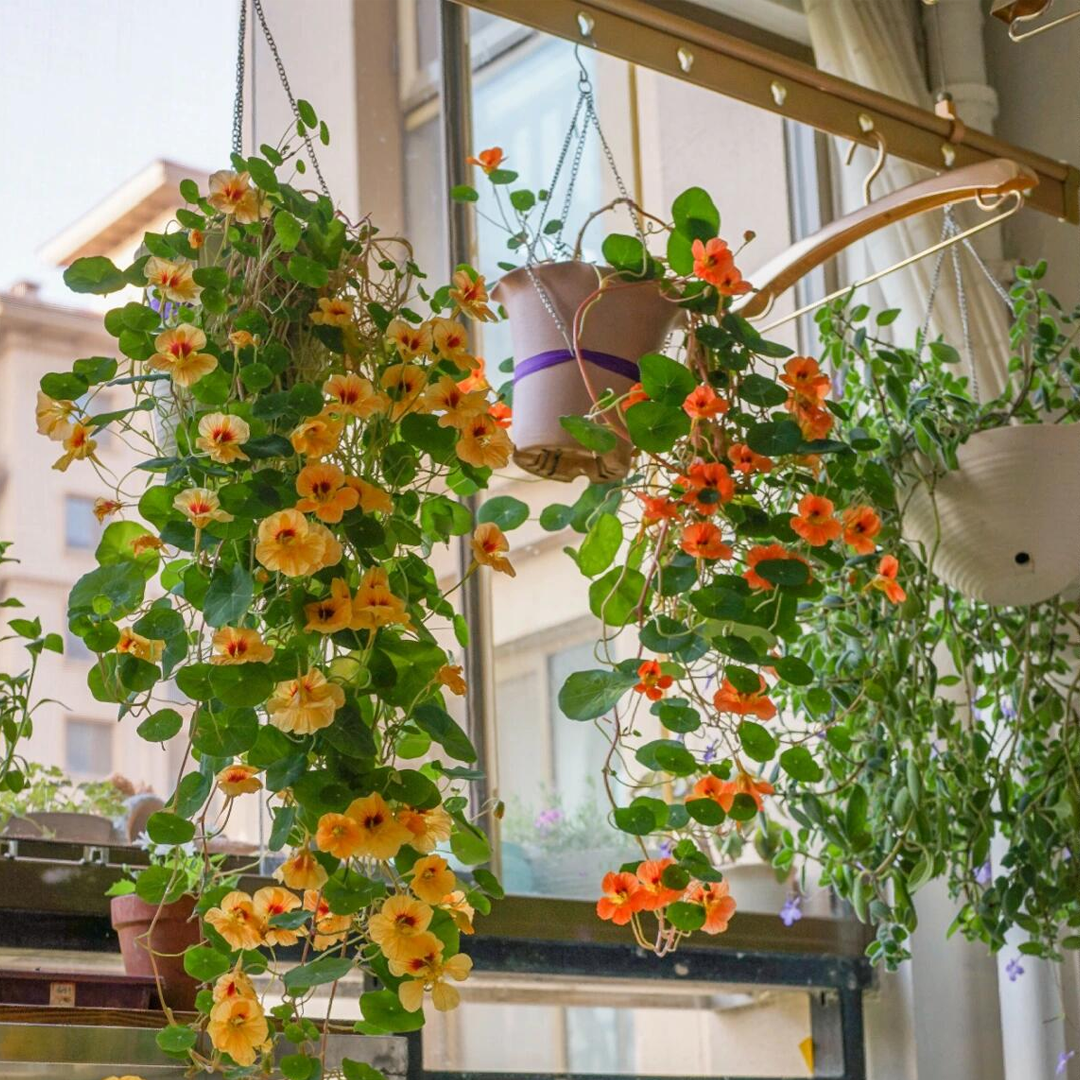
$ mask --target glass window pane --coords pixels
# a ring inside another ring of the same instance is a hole
[[[105,778],[113,771],[112,725],[103,722],[71,718],[67,720],[65,756],[66,769],[69,774],[81,778]]]
[[[68,548],[85,549],[89,550],[96,548],[102,528],[93,514],[94,500],[80,496],[65,496],[65,541]]]

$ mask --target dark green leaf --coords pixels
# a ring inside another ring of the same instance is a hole
[[[740,725],[738,731],[740,743],[747,756],[760,763],[769,762],[775,755],[779,745],[776,740],[762,725],[752,721],[744,719]]]
[[[609,712],[637,681],[637,677],[618,670],[597,670],[573,672],[563,684],[558,696],[559,710],[570,720],[591,720],[602,716]]]

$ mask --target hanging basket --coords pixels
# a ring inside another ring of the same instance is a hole
[[[514,462],[527,472],[544,478],[569,481],[582,474],[597,483],[620,479],[629,473],[632,445],[621,437],[615,448],[601,455],[586,449],[558,421],[563,415],[584,416],[593,409],[593,398],[574,353],[568,347],[559,324],[570,334],[580,305],[594,293],[605,270],[584,262],[569,261],[516,269],[501,279],[492,294],[508,311],[515,357],[512,438],[515,445]],[[591,386],[598,396],[608,389],[622,396],[639,380],[637,361],[647,353],[658,351],[684,312],[663,296],[657,281],[644,281],[620,286],[602,294],[585,315],[579,342]],[[546,308],[541,288],[550,300],[559,323]],[[619,418],[613,418],[616,428],[623,431]]]
[[[975,433],[958,451],[959,468],[938,477],[932,493],[922,481],[908,491],[903,516],[903,538],[923,545],[928,557],[933,551],[933,571],[938,578],[968,598],[1000,606],[1026,606],[1052,598],[1080,579],[1080,424],[1039,424],[1003,427]]]

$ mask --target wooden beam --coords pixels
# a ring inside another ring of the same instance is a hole
[[[461,3],[695,84],[840,137],[870,146],[877,145],[867,129],[869,124],[886,138],[889,154],[940,172],[994,158],[1009,158],[1032,169],[1040,180],[1027,204],[1072,224],[1080,223],[1080,169],[972,129],[955,130],[951,120],[823,72],[809,64],[752,43],[686,16],[684,8],[673,9],[640,0],[455,0]]]

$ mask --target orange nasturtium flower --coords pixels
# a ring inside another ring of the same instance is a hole
[[[220,170],[210,175],[207,200],[217,211],[227,216],[233,216],[235,221],[240,224],[249,224],[269,215],[270,210],[269,203],[264,193],[251,186],[249,174],[245,172],[234,172],[230,170]]]
[[[689,503],[700,515],[712,515],[718,511],[720,504],[729,502],[734,496],[734,482],[726,466],[722,463],[698,461],[691,465],[687,475],[678,481],[686,491],[682,498],[684,502]]]
[[[308,521],[296,508],[275,512],[260,523],[255,553],[258,561],[270,571],[279,571],[289,577],[306,576],[325,566],[334,565],[341,559],[341,545],[325,526]]]
[[[641,903],[644,898],[640,882],[634,874],[627,872],[609,872],[604,877],[602,883],[602,897],[597,901],[596,910],[598,917],[606,921],[611,921],[617,925],[625,925],[630,922],[634,914],[642,909]]]
[[[247,663],[266,663],[274,659],[274,649],[263,641],[259,632],[253,629],[226,626],[219,629],[214,633],[212,641],[213,650],[209,663],[216,665],[233,665]]]
[[[165,644],[164,640],[150,639],[137,633],[129,627],[124,627],[121,631],[116,647],[118,653],[132,655],[141,660],[153,663],[159,662],[163,656]]]
[[[669,520],[678,519],[683,512],[682,507],[668,498],[661,496],[652,496],[638,492],[637,496],[642,504],[642,526],[648,526],[663,520]]]
[[[446,427],[463,428],[469,425],[473,417],[487,413],[488,404],[485,392],[475,391],[469,393],[463,392],[454,377],[443,375],[436,382],[428,387],[423,397],[424,412],[442,413],[439,419],[439,426]]]
[[[688,394],[682,405],[684,412],[693,419],[712,419],[727,412],[731,406],[727,400],[717,395],[709,385],[700,385]]]
[[[219,977],[214,984],[212,995],[215,1004],[224,1000],[236,998],[246,998],[255,1000],[257,995],[249,976],[238,966]]]
[[[645,391],[642,383],[639,382],[632,385],[623,400],[621,406],[624,411],[636,404],[650,400],[648,395]]]
[[[426,406],[423,396],[427,383],[427,374],[423,368],[406,360],[386,368],[381,377],[380,384],[386,393],[389,403],[389,415],[392,420],[397,421],[410,412],[423,412]]]
[[[480,151],[478,155],[466,158],[466,163],[480,166],[486,175],[498,169],[505,160],[505,156],[501,147],[493,147]]]
[[[461,460],[476,467],[503,468],[508,464],[513,446],[505,430],[489,415],[485,413],[473,416],[459,429],[460,435],[455,446],[455,452]]]
[[[277,915],[282,915],[301,907],[301,899],[286,889],[276,886],[267,886],[259,889],[253,896],[252,901],[254,911],[261,924],[263,940],[267,946],[290,946],[296,943],[300,935],[299,930],[270,925],[270,920]]]
[[[643,694],[651,701],[658,701],[664,696],[664,692],[672,686],[674,681],[672,676],[664,674],[658,661],[654,660],[645,660],[639,667],[637,673],[639,680],[638,684],[633,687],[634,691]]]
[[[247,893],[237,890],[227,893],[218,906],[210,909],[205,915],[205,919],[225,940],[233,948],[254,948],[261,942],[260,921],[255,914],[251,898]]]
[[[392,593],[387,572],[382,566],[369,568],[362,578],[352,601],[351,616],[348,625],[351,630],[374,630],[384,626],[395,624],[409,627],[410,619],[406,602]]]
[[[706,934],[715,935],[726,931],[736,908],[736,902],[729,894],[729,887],[726,881],[707,883],[698,883],[690,891],[687,898],[688,902],[700,904],[706,911],[705,921],[701,928]]]
[[[780,376],[780,381],[789,387],[794,397],[799,398],[813,405],[817,405],[828,396],[830,384],[828,376],[820,371],[818,361],[814,358],[802,356],[793,356],[784,364],[784,374]]]
[[[645,861],[638,866],[636,875],[639,883],[639,902],[642,910],[655,911],[680,898],[683,890],[669,888],[663,884],[662,877],[665,870],[675,862],[672,858],[658,860]]]
[[[754,472],[770,472],[775,463],[769,458],[752,451],[748,444],[733,444],[728,451],[728,458],[735,470],[748,476]]]
[[[251,1066],[256,1060],[258,1051],[267,1047],[269,1043],[269,1027],[262,1009],[257,1000],[245,997],[232,997],[224,1000],[213,1006],[207,1026],[207,1033],[215,1049],[230,1056],[240,1066]]]
[[[500,428],[507,429],[511,426],[512,420],[512,408],[504,402],[500,401],[494,401],[488,408],[488,414]]]
[[[72,428],[71,416],[76,412],[76,406],[72,401],[53,400],[39,390],[37,394],[37,402],[35,412],[38,433],[47,436],[50,440],[61,442],[70,435]]]
[[[456,888],[456,878],[444,858],[433,854],[422,857],[413,865],[410,887],[415,896],[428,904],[437,905]]]
[[[464,379],[459,382],[459,387],[465,392],[471,392],[477,390],[487,391],[491,389],[490,384],[486,378],[486,370],[485,361],[481,358],[477,358],[475,369]]]
[[[486,522],[479,525],[474,532],[470,542],[473,554],[474,564],[488,566],[495,570],[506,574],[512,577],[516,576],[516,572],[504,553],[509,551],[509,544],[501,529],[494,522]]]
[[[399,810],[396,816],[399,823],[407,829],[411,835],[408,844],[417,851],[426,854],[432,852],[439,843],[449,840],[452,832],[452,820],[448,812],[441,805],[424,810],[417,810],[408,806]]]
[[[167,372],[176,385],[188,388],[218,367],[218,361],[215,356],[200,351],[207,343],[206,335],[201,329],[184,324],[159,334],[153,343],[156,351],[149,359],[150,366],[157,370]]]
[[[723,542],[720,528],[711,522],[699,522],[687,526],[683,529],[680,540],[680,546],[683,551],[696,558],[707,560],[732,559],[733,549],[727,544]]]
[[[759,811],[764,809],[763,796],[774,794],[774,786],[763,779],[754,777],[740,769],[735,780],[723,782],[721,794],[717,800],[725,811],[730,811],[736,795],[741,794],[749,796],[754,802]]]
[[[826,409],[815,405],[793,396],[789,400],[787,407],[798,424],[805,439],[809,441],[825,438],[833,427],[834,419],[831,413]]]
[[[114,500],[107,499],[102,496],[94,500],[93,513],[98,522],[103,524],[106,517],[108,517],[120,512],[125,507],[124,503]]]
[[[359,501],[358,492],[345,484],[345,474],[338,466],[326,463],[307,464],[296,478],[296,490],[301,497],[295,508],[303,513],[313,513],[322,521],[334,523],[340,522],[345,512],[356,507]]]
[[[250,428],[246,421],[237,416],[220,413],[210,413],[201,418],[198,427],[199,436],[196,440],[196,446],[206,452],[214,462],[221,464],[229,464],[237,460],[250,460],[240,447],[250,438]]]
[[[464,696],[467,692],[467,685],[462,673],[461,665],[447,665],[440,667],[436,673],[436,681],[457,696]]]
[[[431,947],[432,934],[427,931],[434,913],[429,905],[405,894],[395,894],[386,900],[378,913],[370,917],[368,924],[368,934],[388,959],[401,961],[425,955]]]
[[[747,569],[743,576],[753,589],[762,589],[771,590],[776,586],[756,572],[756,566],[763,561],[796,560],[801,562],[808,567],[806,559],[778,544],[769,545],[759,545],[751,548],[746,557]]]
[[[401,318],[390,321],[386,330],[386,337],[396,348],[402,361],[412,361],[431,352],[433,345],[433,338],[431,325],[425,322],[417,326]]]
[[[351,415],[364,420],[377,412],[385,411],[390,402],[384,393],[376,390],[371,381],[354,373],[332,375],[323,385],[322,390],[330,399],[326,411],[335,414]]]
[[[365,797],[355,799],[346,810],[346,814],[359,825],[358,854],[364,857],[386,861],[396,856],[402,846],[410,842],[411,831],[397,819],[381,795],[373,793]]]
[[[193,280],[194,265],[186,260],[171,261],[157,256],[151,256],[144,265],[144,274],[149,288],[156,288],[164,299],[182,303],[192,303],[196,301],[203,290]]]
[[[460,1002],[460,992],[445,981],[448,977],[458,982],[467,979],[472,969],[472,959],[468,955],[460,953],[443,960],[439,949],[431,949],[423,956],[397,961],[391,960],[389,965],[392,975],[409,978],[398,987],[398,995],[403,1008],[411,1012],[418,1012],[422,1009],[424,991],[430,991],[432,1004],[437,1011],[445,1012],[456,1008]]]
[[[899,567],[898,559],[892,555],[885,555],[880,562],[877,575],[871,580],[868,587],[882,591],[890,602],[897,604],[906,601],[906,593],[897,580]]]
[[[390,514],[393,510],[393,499],[391,495],[379,486],[357,477],[346,477],[345,484],[357,492],[359,500],[358,505],[365,513],[383,513]]]
[[[807,494],[798,502],[798,515],[790,518],[790,528],[811,546],[823,546],[841,535],[842,526],[834,516],[834,503],[821,495]]]
[[[308,890],[320,890],[329,878],[327,872],[315,857],[309,847],[306,846],[297,850],[273,872],[273,877],[290,888]]]
[[[131,541],[131,548],[132,554],[135,558],[147,551],[163,549],[164,543],[158,538],[149,533],[145,533],[135,537]]]
[[[205,242],[205,234],[201,229],[193,228],[188,231],[188,241],[191,247],[197,250],[203,246]]]
[[[229,798],[235,797],[241,794],[258,792],[262,787],[262,783],[258,778],[259,769],[253,766],[238,763],[227,766],[218,772],[216,778],[217,787]]]
[[[713,703],[718,712],[735,714],[741,716],[754,716],[761,720],[766,721],[775,717],[777,713],[776,707],[767,695],[768,686],[763,677],[759,675],[760,685],[757,690],[747,692],[739,691],[728,679],[724,679],[720,689],[714,694]]]
[[[439,906],[449,914],[460,932],[467,934],[474,934],[475,930],[472,924],[476,909],[467,901],[465,893],[458,889],[445,896]]]
[[[719,238],[712,238],[703,243],[700,239],[695,239],[692,245],[692,254],[694,262],[694,276],[711,284],[724,296],[733,296],[748,292],[751,288],[750,283],[743,280],[741,273],[735,266],[733,254],[725,241]]]
[[[478,360],[469,350],[469,339],[466,329],[454,318],[438,317],[431,320],[430,324],[433,343],[441,358],[448,360],[464,372],[474,370],[478,365]]]
[[[320,817],[315,837],[315,842],[318,849],[340,859],[349,859],[359,853],[360,827],[354,819],[344,814],[336,813],[326,813]]]
[[[449,296],[457,305],[461,311],[479,321],[495,321],[497,317],[488,305],[489,298],[483,275],[477,275],[475,280],[468,270],[462,269],[455,272],[452,277],[452,286],[449,290]]]
[[[258,344],[258,338],[250,332],[245,330],[239,330],[228,333],[227,339],[232,346],[237,350]]]
[[[351,593],[345,579],[337,578],[332,581],[330,594],[312,603],[305,605],[304,610],[307,621],[304,630],[326,634],[332,634],[348,628],[353,614]]]
[[[314,913],[313,924],[314,935],[312,945],[316,951],[322,951],[334,945],[339,944],[344,940],[351,925],[351,916],[332,915],[328,902],[314,889],[305,890],[303,906]]]
[[[882,527],[880,519],[873,509],[863,504],[847,509],[843,517],[843,542],[853,548],[858,555],[872,554],[875,549],[875,539]]]
[[[345,704],[345,695],[341,687],[327,681],[326,677],[316,668],[312,668],[305,675],[278,683],[265,706],[270,723],[284,732],[306,735],[327,727],[333,722],[336,711]]]
[[[218,496],[214,492],[204,488],[189,488],[177,495],[173,501],[173,507],[185,515],[198,530],[204,528],[212,522],[228,522],[233,520],[233,516],[220,508]]]
[[[95,454],[97,444],[90,434],[90,428],[80,422],[75,422],[61,444],[65,452],[53,465],[53,469],[64,472],[74,460],[84,460],[88,459],[100,464]]]
[[[338,298],[320,297],[317,302],[318,310],[313,311],[308,315],[311,322],[320,325],[347,327],[353,322],[353,301],[347,298]]]
[[[290,441],[296,453],[305,455],[309,459],[317,459],[323,457],[337,449],[344,426],[342,421],[331,416],[328,410],[303,422],[294,429],[290,436]]]

